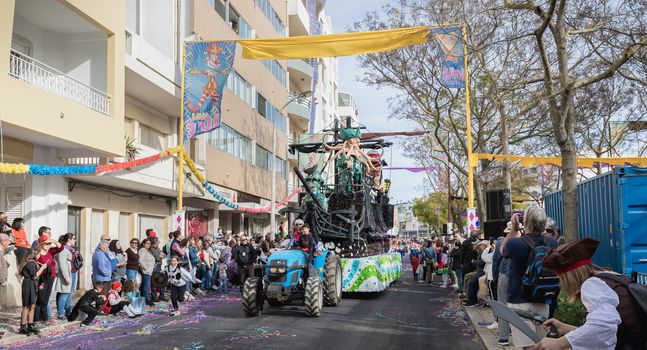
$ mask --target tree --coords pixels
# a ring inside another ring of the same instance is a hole
[[[412,208],[414,216],[421,222],[427,224],[434,232],[439,233],[443,232],[443,225],[447,223],[448,204],[447,197],[447,193],[439,192],[433,192],[426,196],[415,200]],[[452,200],[452,220],[459,229],[465,224],[465,220],[459,215],[466,209],[466,202],[462,200]]]
[[[551,122],[554,139],[559,148],[562,159],[562,167],[564,230],[567,239],[574,240],[578,237],[576,184],[577,178],[577,159],[575,98],[579,90],[593,86],[611,77],[624,66],[630,68],[637,54],[644,55],[644,49],[647,44],[647,37],[645,28],[647,5],[644,1],[618,1],[610,2],[602,0],[550,0],[544,5],[531,0],[503,0],[510,16],[526,18],[528,24],[522,34],[532,35],[535,41],[534,50],[539,59],[538,67],[543,71],[540,76],[532,77],[521,84],[531,90],[531,94],[537,97],[536,101],[546,108]],[[623,76],[635,76],[634,72],[623,72]]]

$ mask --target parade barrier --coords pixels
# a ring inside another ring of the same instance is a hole
[[[389,253],[359,258],[341,258],[343,275],[342,288],[343,292],[380,292],[388,288],[390,284],[400,278],[402,270],[402,263],[401,256],[397,251]]]

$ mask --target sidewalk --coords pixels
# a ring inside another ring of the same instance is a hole
[[[475,308],[465,308],[466,312],[478,334],[488,350],[520,350],[522,349],[512,346],[502,346],[497,344],[499,338],[497,330],[490,330],[483,326],[478,326],[479,322],[485,322],[490,323],[494,321],[493,313],[489,307],[477,307]]]

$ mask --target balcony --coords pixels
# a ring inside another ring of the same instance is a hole
[[[308,123],[310,119],[311,102],[309,98],[296,98],[295,99],[296,95],[292,93],[288,93],[288,99],[291,100],[287,107],[288,116],[294,118],[301,123]]]
[[[307,9],[302,0],[288,0],[288,9],[290,36],[305,36],[310,35],[309,24],[309,18],[308,14]]]
[[[288,60],[288,68],[290,80],[290,86],[294,89],[298,91],[303,91],[310,90],[313,76],[314,72],[314,68],[312,65],[310,60],[298,59]]]
[[[82,83],[59,71],[35,59],[11,49],[9,75],[15,78],[81,104],[91,109],[106,115],[110,115],[110,96],[103,92]]]

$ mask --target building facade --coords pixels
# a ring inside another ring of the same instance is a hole
[[[2,149],[0,162],[57,165],[109,164],[154,155],[179,143],[181,66],[184,40],[224,40],[310,34],[305,0],[119,0],[103,3],[87,0],[9,0],[0,3],[0,47],[9,54],[0,61],[0,68],[9,74],[0,75],[0,130]],[[288,170],[297,164],[287,151],[288,139],[296,139],[308,131],[310,120],[309,98],[304,93],[311,89],[313,70],[311,63],[304,60],[242,60],[240,46],[222,98],[221,128],[192,140],[184,147],[212,186],[229,200],[244,207],[262,207],[271,204],[271,170],[276,169],[276,200],[282,199],[297,183]],[[7,212],[10,221],[18,217],[25,218],[28,240],[35,240],[39,226],[51,227],[55,238],[66,232],[76,233],[81,253],[89,264],[80,272],[79,289],[85,289],[91,285],[90,260],[102,234],[108,233],[124,245],[132,238],[143,238],[146,229],[153,228],[164,241],[173,226],[172,219],[176,209],[178,166],[174,156],[150,165],[97,176],[40,176],[4,174],[0,186],[0,211]],[[186,172],[184,187],[184,207],[192,234],[201,235],[221,227],[231,233],[265,234],[271,231],[269,214],[245,214],[222,205],[202,189],[193,176]],[[318,132],[338,117],[336,59],[319,60],[319,81],[316,90]],[[318,0],[317,13],[326,34],[331,31],[330,19],[323,14],[324,1]],[[13,289],[11,304],[19,300],[19,289]]]
[[[395,203],[395,211],[397,214],[397,220],[399,233],[397,234],[401,237],[407,237],[430,236],[430,230],[429,226],[419,221],[413,213],[413,202]]]

